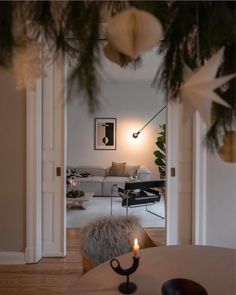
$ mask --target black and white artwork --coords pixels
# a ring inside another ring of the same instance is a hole
[[[116,148],[116,118],[95,118],[95,141],[94,148],[97,150],[115,150]]]

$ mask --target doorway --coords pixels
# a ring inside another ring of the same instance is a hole
[[[146,55],[143,61],[143,67],[135,72],[127,69],[125,70],[103,58],[104,80],[101,86],[101,91],[99,95],[100,107],[93,115],[89,114],[88,108],[83,99],[76,90],[72,89],[70,98],[67,105],[67,171],[68,178],[67,185],[68,194],[73,198],[76,191],[94,194],[93,196],[85,199],[84,203],[68,200],[67,211],[67,228],[79,228],[84,226],[92,219],[96,217],[126,214],[126,210],[122,203],[121,197],[114,192],[111,200],[111,190],[112,186],[102,179],[107,173],[113,162],[120,163],[125,163],[126,167],[136,168],[135,175],[129,175],[134,178],[142,169],[151,175],[147,179],[153,180],[160,179],[158,167],[155,163],[155,157],[154,153],[158,148],[156,144],[157,138],[164,129],[160,128],[166,123],[165,109],[141,133],[137,139],[131,135],[148,122],[153,115],[163,108],[165,102],[163,93],[157,94],[155,89],[150,87],[150,83],[158,66],[159,61],[156,57],[155,50]],[[96,149],[96,133],[95,129],[97,120],[108,122],[116,122],[116,149]],[[144,227],[153,228],[165,228],[165,219],[160,218],[146,211],[145,206],[137,207],[129,208],[129,213],[138,217]],[[164,195],[160,201],[149,208],[153,212],[165,217],[165,206]],[[77,175],[86,177],[77,179]]]
[[[53,191],[54,184],[41,185],[41,180],[36,176],[32,174],[38,186],[49,189],[43,192],[42,200],[43,198],[42,219],[41,217],[40,206],[35,206],[41,196],[37,196],[33,193],[28,195],[27,202],[32,204],[31,209],[28,205],[27,216],[27,225],[29,219],[31,226],[27,230],[27,243],[30,249],[35,249],[42,243],[49,246],[49,252],[44,248],[43,256],[64,256],[66,252],[66,240],[65,236],[66,230],[65,224],[66,210],[66,200],[65,196],[66,190],[64,180],[66,169],[65,159],[66,149],[62,148],[60,157],[57,160],[53,155],[52,147],[58,146],[55,140],[59,140],[59,146],[63,147],[66,140],[66,119],[64,99],[65,95],[65,88],[59,91],[59,86],[64,85],[64,66],[57,64],[51,64],[48,68],[48,75],[43,80],[41,88],[43,97],[54,97],[56,93],[60,99],[58,102],[51,100],[47,107],[44,106],[42,110],[43,116],[43,140],[47,139],[50,143],[51,152],[49,154],[52,158],[48,158],[43,151],[42,158],[47,161],[43,163],[43,180],[53,179],[63,193],[56,196]],[[179,169],[178,156],[180,147],[178,143],[179,130],[183,130],[180,119],[181,115],[176,105],[170,104],[167,109],[167,120],[169,128],[167,134],[168,138],[167,185],[167,244],[175,244],[184,239],[185,241],[190,242],[192,234],[190,229],[182,226],[184,224],[191,224],[192,220],[189,208],[191,208],[191,192],[188,190],[188,198],[186,197],[184,201],[178,198],[180,186],[183,191],[185,186],[191,187],[191,179],[184,179],[184,186],[179,185]],[[32,229],[40,225],[42,220],[43,228],[43,239],[41,240],[39,235],[32,240],[29,240],[35,235]],[[39,162],[35,156],[34,159],[29,159],[33,170],[38,172]],[[134,121],[133,130],[129,126],[128,131],[132,133],[137,130],[138,127],[143,125],[143,122]],[[53,136],[49,136],[49,129],[56,126],[58,132]],[[192,133],[190,126],[184,133],[186,137]],[[45,118],[47,115],[54,120],[59,119],[60,123],[53,122]],[[171,176],[171,168],[176,168],[176,172],[175,176]],[[32,218],[32,213],[35,209],[39,213]],[[126,134],[123,129],[121,138],[125,138]],[[38,149],[39,146],[35,138],[34,145]],[[128,121],[124,121],[124,127],[128,126]],[[34,138],[34,134],[31,132],[28,136]],[[187,150],[191,151],[192,147],[187,145]],[[54,112],[55,108],[59,111],[59,115]],[[134,106],[132,116],[136,115]],[[30,184],[32,179],[29,175],[28,181]],[[40,122],[36,122],[35,125],[40,127]],[[29,119],[26,124],[29,126],[31,122]],[[192,158],[188,156],[188,161],[191,162]],[[106,105],[106,99],[101,102]],[[147,118],[145,119],[150,119],[150,111]],[[33,122],[34,118],[33,113],[31,117]],[[93,145],[92,139],[90,147],[94,146]],[[61,135],[58,134],[60,128]],[[169,143],[171,138],[172,145]],[[41,109],[36,107],[37,111]],[[32,148],[31,144],[28,149]],[[37,161],[38,165],[34,165]],[[116,150],[113,155],[116,155]],[[34,260],[29,259],[29,262]]]

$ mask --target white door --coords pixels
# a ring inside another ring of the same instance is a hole
[[[43,155],[42,175],[43,183],[42,190],[43,192],[42,197],[43,217],[42,215],[43,245],[43,256],[49,257],[58,256],[64,256],[66,252],[66,241],[65,218],[66,214],[65,197],[65,185],[64,181],[65,169],[65,144],[66,140],[65,135],[65,121],[64,76],[64,64],[61,60],[54,61],[50,60],[44,67],[44,71],[46,75],[43,81],[43,141],[42,145]]]
[[[192,242],[192,151],[193,147],[192,126],[192,118],[185,123],[183,113],[183,105],[176,103],[169,103],[167,110],[167,244],[188,244]]]

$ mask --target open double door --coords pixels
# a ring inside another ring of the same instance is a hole
[[[45,76],[37,85],[36,92],[27,94],[27,224],[27,241],[26,250],[28,254],[26,258],[27,262],[35,262],[43,256],[49,257],[62,256],[66,255],[66,227],[65,182],[64,178],[66,166],[66,67],[63,62],[57,60],[44,66]],[[170,103],[167,108],[167,234],[167,244],[191,243],[195,241],[201,241],[199,230],[200,226],[196,220],[202,208],[202,201],[198,198],[201,192],[197,191],[196,181],[200,181],[199,174],[202,158],[195,157],[197,154],[204,155],[200,149],[200,135],[197,131],[201,123],[195,117],[184,123],[182,105]]]

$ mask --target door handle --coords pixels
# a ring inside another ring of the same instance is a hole
[[[61,167],[56,167],[56,176],[61,176]]]
[[[175,168],[173,166],[171,169],[171,177],[175,177],[176,173]]]

